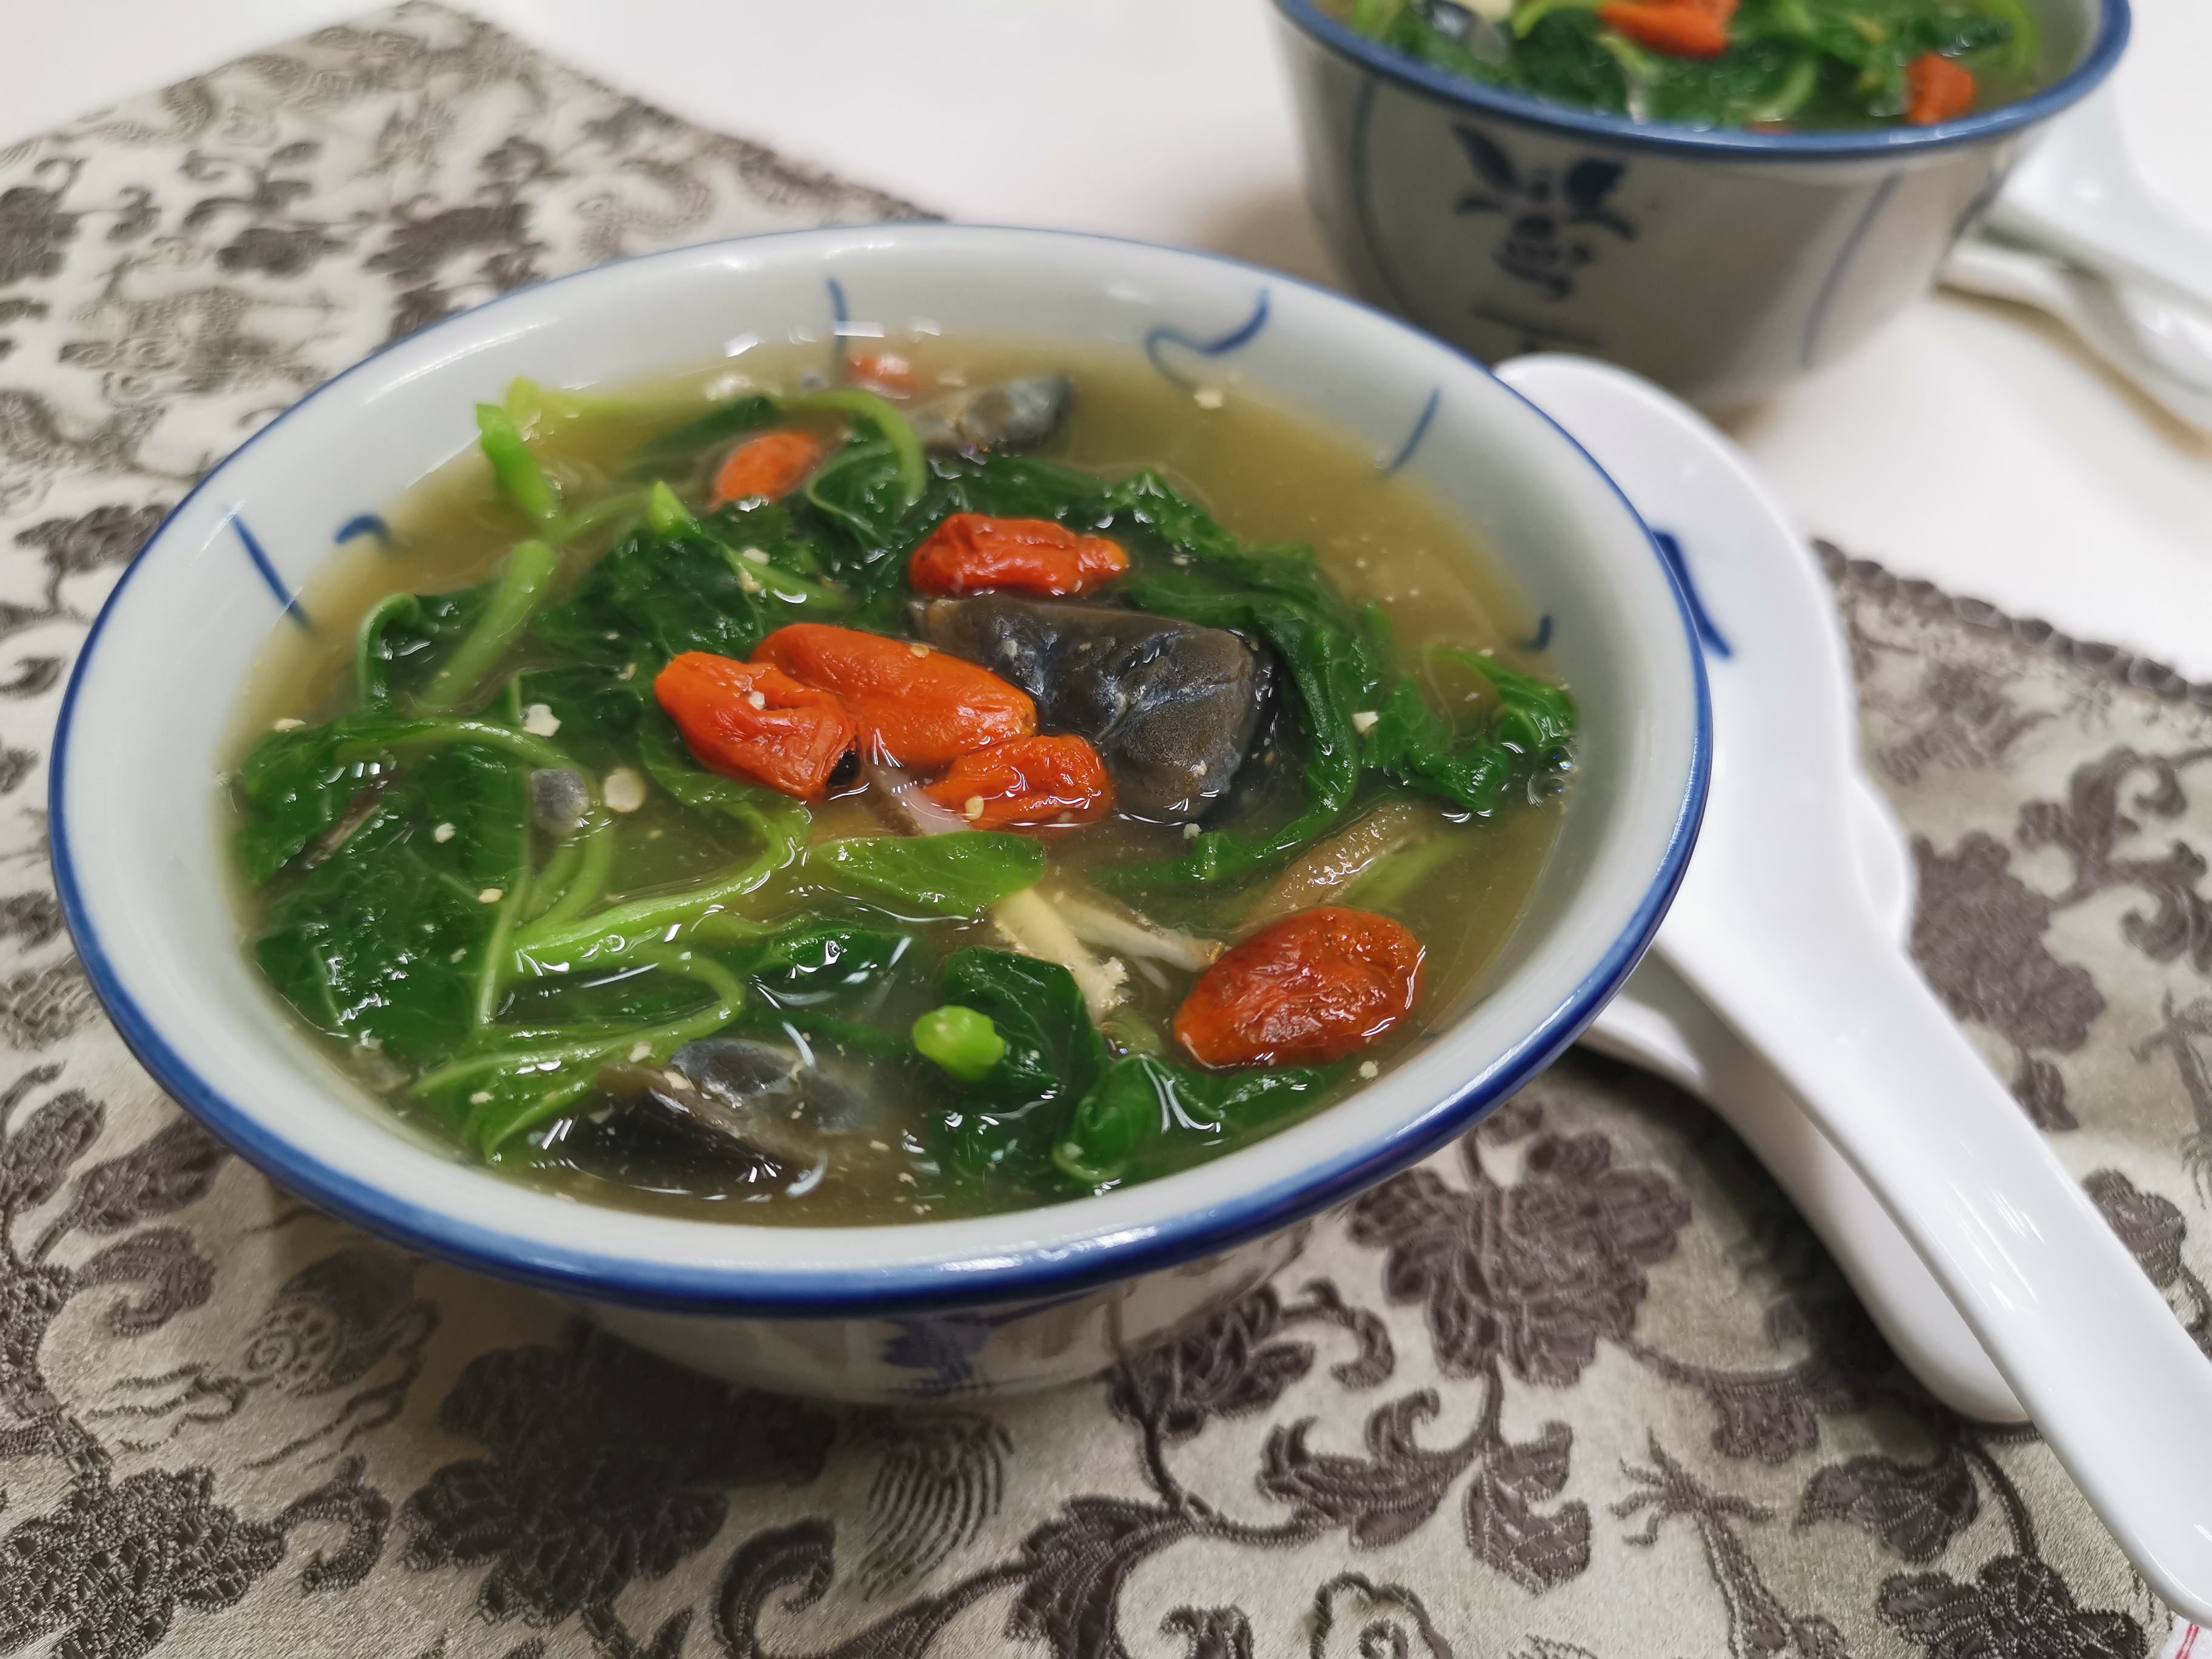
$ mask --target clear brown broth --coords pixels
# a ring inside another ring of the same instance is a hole
[[[1409,659],[1430,644],[1476,648],[1538,673],[1547,665],[1525,646],[1535,622],[1493,559],[1435,495],[1411,478],[1384,474],[1371,447],[1224,382],[1218,407],[1206,407],[1134,355],[1029,343],[920,338],[889,345],[926,375],[973,386],[1051,368],[1071,374],[1079,388],[1073,415],[1040,455],[1112,478],[1153,465],[1237,535],[1255,543],[1307,542],[1350,598],[1381,603]],[[495,496],[488,469],[472,450],[425,480],[386,514],[394,536],[388,549],[360,544],[331,558],[301,597],[318,629],[272,634],[248,686],[233,746],[239,755],[276,720],[328,720],[347,707],[353,631],[365,611],[386,594],[459,588],[481,580],[513,545],[513,519]],[[851,1224],[988,1212],[1066,1196],[947,1181],[927,1155],[927,1102],[887,1102],[883,1128],[848,1168],[835,1168],[802,1189],[647,1159],[619,1168],[566,1156],[564,1139],[499,1165],[527,1182],[580,1200],[680,1217],[807,1225]],[[1365,1055],[1385,1071],[1464,1012],[1509,942],[1557,839],[1567,796],[1552,789],[1480,822],[1454,819],[1457,849],[1398,901],[1372,906],[1411,927],[1428,952],[1424,1007]],[[695,404],[691,410],[630,421],[585,422],[538,447],[550,469],[569,487],[608,480],[638,442],[714,400],[802,385],[822,367],[819,346],[757,356],[629,391],[641,403]],[[658,793],[618,829],[616,900],[696,878],[729,862],[737,848]],[[1104,864],[1175,857],[1183,846],[1176,829],[1115,818],[1051,840],[1048,891]],[[1136,1015],[1164,1034],[1191,975],[1130,963],[1130,1000]],[[330,1042],[341,1063],[398,1114],[441,1136],[381,1061]],[[816,810],[813,839],[884,832],[866,799],[851,795]],[[915,928],[932,951],[1004,943],[989,923],[928,922]],[[241,941],[263,927],[260,901],[240,888]],[[898,1031],[934,999],[882,1009],[882,1024]],[[1201,1144],[1138,1170],[1159,1174],[1218,1150]],[[551,658],[525,645],[510,666]],[[1468,695],[1467,686],[1431,686],[1443,698]]]

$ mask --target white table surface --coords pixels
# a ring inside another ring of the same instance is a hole
[[[1329,269],[1303,202],[1297,142],[1266,0],[473,0],[473,9],[572,64],[706,125],[747,136],[960,219],[1065,226],[1209,246],[1326,279]],[[1858,353],[1736,422],[1735,428],[1808,528],[1893,567],[2212,678],[2212,437],[2175,423],[2099,366],[2061,327],[2023,310],[1940,295],[1916,305]],[[366,9],[362,0],[0,1],[0,145]],[[2140,164],[2179,209],[2212,225],[2212,100],[2203,94],[2202,64],[2212,59],[2212,6],[2203,0],[2136,0],[2136,38],[2118,75],[2125,127]]]

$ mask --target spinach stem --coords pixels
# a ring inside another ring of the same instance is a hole
[[[520,376],[510,383],[503,401],[504,412],[525,433],[533,430],[542,419],[655,421],[671,419],[705,406],[707,399],[696,393],[664,397],[624,397],[577,392],[547,386]]]
[[[750,580],[779,598],[791,600],[810,609],[831,613],[849,608],[852,600],[841,588],[806,579],[744,556],[744,550],[723,545],[726,561],[742,582]]]
[[[646,516],[647,526],[657,534],[665,535],[698,531],[698,520],[665,480],[656,480],[652,485],[647,499]]]
[[[398,592],[388,596],[370,608],[362,617],[356,632],[355,659],[355,689],[357,701],[365,707],[374,707],[382,700],[378,695],[378,678],[373,669],[372,658],[390,621],[408,611],[420,617],[421,606],[418,597],[411,592]]]
[[[1817,89],[1820,59],[1817,53],[1802,53],[1791,64],[1772,98],[1765,105],[1752,112],[1746,118],[1752,122],[1779,123],[1790,120]]]
[[[683,1045],[720,1030],[734,1020],[745,1002],[744,987],[727,969],[702,954],[656,950],[642,953],[655,967],[704,983],[716,1000],[680,1019],[530,1048],[469,1056],[448,1063],[419,1079],[410,1091],[418,1095],[505,1074],[572,1071],[529,1101],[502,1105],[495,1099],[477,1103],[463,1124],[463,1133],[488,1155],[512,1137],[555,1115],[596,1085],[597,1074],[587,1062],[635,1055],[639,1064],[662,1065]]]
[[[1556,10],[1594,9],[1601,0],[1527,0],[1526,3],[1516,6],[1510,15],[1510,24],[1516,38],[1525,38],[1544,17]]]
[[[532,881],[530,902],[522,918],[526,923],[538,919],[564,894],[575,878],[590,826],[586,823],[562,839]]]
[[[626,490],[606,495],[572,514],[562,514],[546,523],[543,532],[544,538],[556,546],[565,545],[594,529],[646,507],[649,499],[647,491]]]
[[[1352,883],[1334,902],[1365,909],[1387,909],[1402,902],[1412,891],[1435,872],[1471,849],[1472,837],[1465,831],[1415,842],[1388,854]]]
[[[927,486],[928,474],[922,445],[913,426],[893,404],[873,393],[850,388],[781,394],[773,399],[784,410],[821,410],[839,412],[869,422],[890,445],[898,461],[906,507],[910,507],[919,501]]]
[[[511,940],[519,915],[528,903],[531,887],[528,822],[525,819],[523,858],[496,909],[493,928],[478,971],[472,1020],[477,1029],[489,1025],[498,1012],[501,999],[512,969]]]
[[[528,446],[514,420],[497,404],[479,404],[476,410],[482,447],[501,493],[529,519],[540,526],[549,526],[561,515],[560,493]]]
[[[507,750],[538,767],[580,770],[566,753],[546,740],[495,723],[465,718],[416,719],[393,717],[382,732],[370,721],[356,721],[355,731],[360,748],[366,752],[429,746],[451,742],[473,742]],[[347,759],[351,744],[340,745],[339,757]],[[597,805],[597,788],[592,788],[592,800]]]
[[[2005,52],[2004,66],[2014,75],[2027,75],[2034,70],[2041,52],[2040,26],[2033,8],[2024,0],[1984,0],[1987,11],[2010,25],[2011,38]]]
[[[515,546],[507,558],[498,585],[482,616],[416,702],[417,711],[430,715],[446,714],[473,691],[513,644],[546,595],[559,566],[559,556],[544,541],[531,539]]]
[[[697,921],[760,888],[790,860],[794,848],[775,847],[762,855],[706,882],[678,891],[614,906],[579,922],[550,915],[522,931],[514,940],[515,953],[524,972],[563,972],[570,965],[598,957],[620,954],[661,941],[663,936]]]
[[[614,848],[612,816],[599,811],[564,845],[563,852],[574,848],[578,867],[574,878],[526,931],[526,934],[557,928],[574,920],[592,904],[603,891],[611,867]]]

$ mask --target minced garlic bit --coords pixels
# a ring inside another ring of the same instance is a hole
[[[434,842],[442,844],[452,840],[456,833],[456,826],[449,822],[438,823],[432,832]]]
[[[620,680],[626,682],[633,678],[637,672],[637,663],[632,662],[624,665],[618,677]]]
[[[1375,711],[1358,711],[1352,714],[1351,720],[1356,731],[1363,736],[1379,722],[1379,714]]]
[[[749,705],[756,710],[765,709],[766,701],[764,694],[759,690],[756,690],[748,693],[746,700]]]
[[[925,643],[917,641],[910,642],[909,648],[912,654],[917,658],[926,658],[930,653],[930,647]]]
[[[619,767],[610,772],[602,781],[602,792],[605,803],[611,810],[623,813],[635,812],[645,804],[647,794],[645,781],[636,770],[629,767]]]
[[[963,806],[963,816],[970,822],[980,821],[986,806],[985,799],[980,795],[968,797]]]
[[[528,705],[525,711],[522,729],[528,734],[543,738],[551,738],[558,732],[562,723],[545,702],[536,702]]]
[[[1202,832],[1200,825],[1194,822],[1184,823],[1182,833],[1185,841],[1194,841]]]
[[[500,902],[504,896],[503,890],[496,887],[487,887],[480,890],[477,898],[480,903],[489,905]]]
[[[271,726],[274,731],[281,732],[301,729],[305,724],[304,720],[293,717],[282,717],[274,720]]]
[[[1221,409],[1225,404],[1225,395],[1219,388],[1200,388],[1193,394],[1193,401],[1201,409],[1211,410]]]
[[[737,572],[741,589],[749,595],[757,595],[765,591],[764,585],[749,569],[740,567]]]
[[[648,1057],[651,1052],[651,1042],[644,1041],[641,1041],[635,1044],[629,1052],[629,1058],[631,1063],[641,1062]]]
[[[915,1176],[908,1171],[900,1171],[896,1177],[898,1181],[906,1184],[918,1186],[918,1182]]]
[[[478,1091],[472,1093],[469,1097],[470,1103],[476,1105],[489,1104],[494,1097],[490,1091]]]
[[[759,547],[749,547],[741,550],[739,556],[757,564],[766,565],[770,562],[768,554]]]
[[[1379,1075],[1379,1064],[1374,1060],[1370,1060],[1362,1062],[1358,1068],[1358,1076],[1364,1080],[1371,1080]]]
[[[868,1143],[870,1149],[879,1152],[887,1152],[890,1150],[888,1144],[879,1139],[871,1139]]]

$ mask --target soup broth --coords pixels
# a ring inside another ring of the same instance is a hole
[[[518,388],[483,420],[487,441],[392,508],[390,544],[338,556],[302,599],[316,628],[272,635],[241,715],[234,801],[243,939],[281,995],[390,1109],[526,1182],[582,1200],[682,1216],[820,1226],[975,1214],[1067,1198],[1184,1168],[1322,1109],[1395,1063],[1478,996],[1546,862],[1565,807],[1572,705],[1528,646],[1535,622],[1452,515],[1363,446],[1228,386],[1188,392],[1133,356],[915,337],[823,367],[818,346],[602,397]]]

